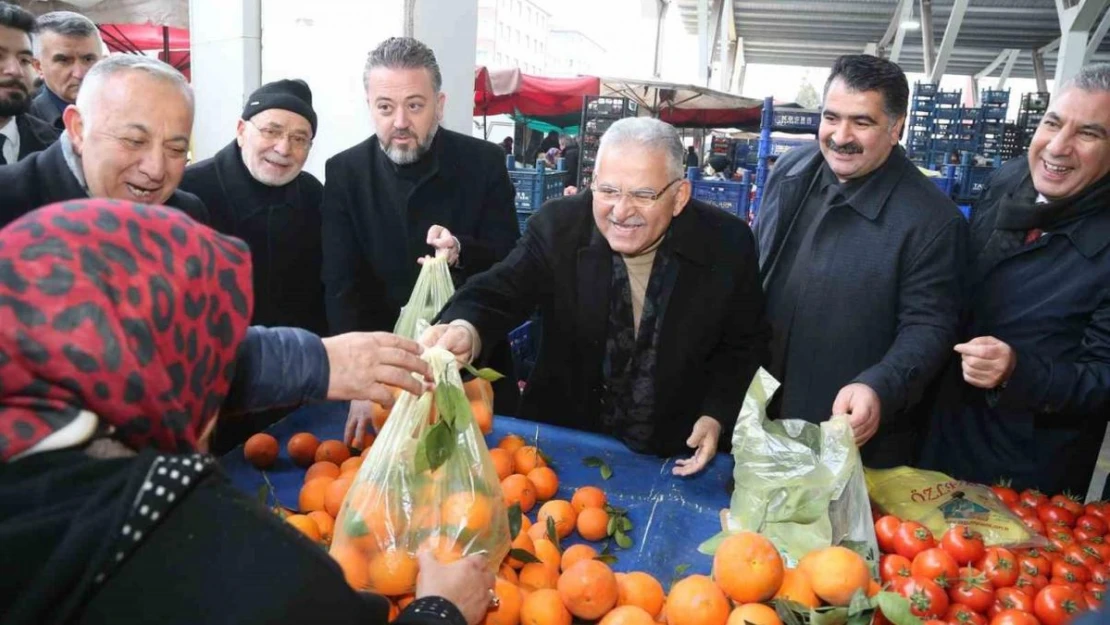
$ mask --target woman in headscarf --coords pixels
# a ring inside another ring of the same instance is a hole
[[[202,450],[204,438],[228,392],[252,308],[250,252],[242,242],[216,233],[175,210],[104,200],[87,200],[55,205],[33,211],[0,232],[0,514],[0,623],[140,622],[177,623],[385,623],[388,606],[384,598],[352,591],[328,555],[270,512],[233,489]],[[484,614],[493,580],[476,556],[446,567],[424,557],[418,597],[399,618],[408,623],[476,623]]]

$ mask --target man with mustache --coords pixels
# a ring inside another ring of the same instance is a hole
[[[419,271],[418,258],[435,253],[446,256],[458,283],[488,268],[507,254],[520,235],[515,213],[515,191],[507,173],[504,151],[497,145],[440,127],[446,96],[441,90],[441,73],[433,51],[414,38],[398,37],[386,40],[370,53],[362,75],[376,135],[327,160],[323,207],[323,276],[330,333],[393,329],[402,306],[407,302]],[[512,410],[511,400],[520,395],[513,381],[506,377],[495,394],[499,410]],[[369,418],[369,404],[353,404],[350,433],[359,438]],[[506,345],[496,366],[506,372],[511,363]]]
[[[1110,402],[1110,108],[1110,64],[1087,66],[1058,90],[1031,141],[1027,156],[1008,162],[993,174],[972,214],[969,301],[970,316],[945,378],[939,409],[934,413],[922,463],[961,479],[990,483],[1008,477],[1018,489],[1034,488],[1049,493],[1086,494],[1104,436]]]
[[[42,92],[33,99],[31,113],[61,131],[64,127],[62,116],[66,107],[76,102],[80,86],[92,66],[104,56],[104,46],[95,23],[83,15],[69,11],[56,11],[40,16],[37,21],[38,35],[35,41],[35,67],[44,81]]]
[[[847,414],[867,466],[886,467],[912,463],[924,417],[921,402],[929,385],[940,371],[956,341],[961,301],[960,278],[966,255],[967,224],[954,204],[908,160],[898,143],[906,116],[909,88],[903,71],[893,62],[866,55],[845,55],[835,61],[826,85],[817,145],[797,148],[780,157],[769,179],[756,225],[761,271],[772,329],[770,372],[784,383],[770,409],[776,417],[821,422],[836,414]]]
[[[158,60],[138,55],[113,55],[98,63],[87,75],[75,105],[68,106],[63,116],[66,130],[57,143],[15,164],[0,168],[0,228],[33,209],[52,203],[88,197],[126,200],[146,204],[163,204],[181,210],[202,223],[208,222],[207,211],[197,197],[177,189],[185,168],[194,107],[192,90],[179,71]]]
[[[14,163],[30,154],[44,150],[56,141],[60,133],[48,124],[28,114],[30,106],[34,72],[32,48],[32,37],[35,31],[34,15],[17,6],[4,3],[0,5],[0,166]]]
[[[765,356],[768,337],[754,239],[746,224],[735,216],[691,198],[691,183],[684,178],[685,149],[675,128],[656,119],[637,117],[615,122],[601,138],[594,181],[589,192],[552,200],[528,220],[524,236],[506,259],[462,286],[441,316],[444,323],[430,328],[420,341],[449,349],[464,361],[489,358],[486,347],[539,308],[542,316],[542,347],[521,401],[520,414],[525,418],[614,435],[634,451],[669,456],[694,453],[676,461],[672,473],[686,477],[704,469],[717,451],[729,448],[734,424],[750,381]]]
[[[327,332],[321,266],[321,203],[324,187],[313,175],[303,170],[318,126],[310,88],[303,80],[279,80],[262,86],[248,97],[236,130],[236,137],[213,157],[186,168],[180,189],[196,194],[208,209],[213,229],[246,241],[254,259],[252,279],[255,304],[251,320],[252,325],[300,327],[324,336]],[[213,450],[224,451],[287,413],[283,409],[253,415],[248,419],[221,422],[213,438]]]

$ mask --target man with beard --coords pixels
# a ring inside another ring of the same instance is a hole
[[[236,138],[213,157],[187,168],[180,188],[197,195],[207,207],[213,228],[247,242],[254,260],[252,278],[255,303],[251,321],[252,325],[300,327],[324,336],[327,329],[321,273],[321,203],[324,187],[313,175],[303,171],[317,128],[317,116],[312,107],[312,92],[302,80],[280,80],[262,86],[249,96],[236,129]],[[289,411],[277,410],[252,415],[247,419],[221,421],[213,438],[213,451],[223,452],[281,417]]]
[[[866,55],[846,55],[836,60],[825,87],[822,117],[816,145],[794,149],[780,158],[768,182],[756,227],[762,275],[772,329],[770,372],[784,383],[771,408],[774,416],[820,422],[838,414],[848,415],[866,466],[886,467],[912,463],[923,418],[921,403],[927,387],[942,368],[956,340],[961,302],[960,277],[966,258],[967,225],[956,206],[908,160],[898,143],[907,111],[908,83],[901,69],[893,62]]]
[[[59,133],[47,123],[27,114],[31,103],[30,93],[33,85],[33,66],[32,37],[35,30],[34,15],[19,7],[4,3],[0,7],[0,165],[11,164],[31,154],[45,149],[56,141]]]
[[[446,256],[457,283],[485,270],[507,255],[520,235],[515,213],[515,192],[507,172],[503,150],[496,145],[439,127],[445,101],[440,70],[433,51],[417,40],[401,36],[386,40],[369,54],[363,77],[376,135],[328,160],[323,205],[323,274],[329,330],[333,333],[392,329],[416,281],[419,257],[435,253]],[[352,405],[358,436],[369,418],[369,405]],[[499,402],[520,395],[508,377],[496,397]],[[494,364],[504,369],[510,363],[506,347],[503,360]]]
[[[81,14],[68,11],[58,11],[41,15],[36,22],[38,33],[35,42],[35,67],[43,78],[44,86],[40,94],[33,99],[31,113],[59,130],[64,130],[62,115],[67,106],[76,102],[79,88],[92,66],[104,56],[104,46],[95,23]]]
[[[0,228],[30,211],[47,204],[86,197],[116,199],[148,204],[162,204],[181,210],[201,223],[207,223],[207,211],[197,197],[177,189],[185,168],[194,107],[192,90],[180,72],[156,59],[138,55],[113,55],[98,63],[87,75],[75,106],[68,107],[63,116],[66,130],[56,144],[15,164],[0,168]]]
[[[969,296],[970,319],[945,380],[941,403],[933,418],[922,463],[960,479],[989,483],[1008,477],[1018,489],[1034,488],[1050,494],[1065,491],[1081,496],[1087,492],[1105,430],[1110,399],[1110,105],[1110,64],[1086,66],[1059,90],[1031,141],[1027,156],[1010,161],[994,173],[972,215]]]

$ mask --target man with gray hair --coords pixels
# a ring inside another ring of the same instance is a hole
[[[419,270],[418,259],[433,253],[446,256],[457,283],[485,270],[506,255],[520,235],[515,213],[515,192],[507,172],[504,152],[496,145],[440,127],[446,96],[441,90],[442,78],[433,50],[413,38],[397,37],[384,41],[369,54],[363,76],[375,135],[328,160],[322,209],[323,269],[328,325],[332,333],[392,329],[413,288]],[[359,441],[370,414],[370,405],[355,403],[347,435]],[[497,401],[511,400],[520,394],[506,378]],[[506,344],[499,365],[505,371],[512,364]],[[499,409],[512,410],[511,402]]]
[[[54,126],[59,130],[63,129],[62,114],[67,106],[76,102],[79,88],[92,66],[106,54],[97,26],[90,19],[78,13],[67,11],[55,11],[40,16],[36,22],[38,33],[34,41],[35,67],[44,81],[43,91],[33,100],[31,114]]]
[[[1110,65],[1088,65],[1060,88],[1032,139],[1027,155],[1004,164],[988,181],[980,200],[973,208],[968,292],[970,315],[945,382],[941,405],[934,413],[923,463],[960,479],[989,483],[1006,476],[1017,489],[1034,488],[1050,494],[1065,491],[1081,496],[1087,492],[1105,432],[1110,401],[1110,95]]]
[[[528,222],[522,239],[506,259],[463,286],[421,342],[448,348],[464,361],[489,357],[485,348],[540,308],[542,319],[541,349],[521,402],[521,417],[614,435],[635,451],[670,456],[696,450],[692,458],[678,460],[673,473],[687,476],[702,470],[717,451],[727,449],[746,389],[765,356],[768,337],[754,238],[746,224],[735,216],[691,198],[691,183],[683,177],[684,148],[674,127],[651,118],[628,118],[614,123],[601,138],[593,186],[587,193],[550,200]]]
[[[114,55],[98,63],[86,76],[75,106],[68,107],[63,116],[65,131],[57,143],[15,164],[0,169],[0,228],[25,213],[50,203],[87,197],[116,199],[171,206],[204,223],[208,221],[207,212],[198,197],[177,189],[185,169],[194,109],[193,92],[179,71],[160,61],[140,55]]]

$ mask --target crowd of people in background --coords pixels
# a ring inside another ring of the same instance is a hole
[[[196,96],[178,70],[145,55],[107,55],[95,25],[76,12],[39,16],[0,2],[0,462],[0,580],[0,605],[11,623],[198,621],[217,609],[236,622],[387,622],[385,599],[350,591],[336,565],[276,517],[227,485],[211,460],[307,401],[350,400],[345,438],[362,441],[375,403],[393,404],[392,386],[420,394],[431,374],[418,353],[432,344],[510,374],[496,389],[496,413],[610,434],[635,452],[679,457],[673,473],[694,476],[730,445],[733,426],[752,375],[763,366],[783,383],[769,414],[815,422],[846,414],[867,466],[919,465],[983,483],[1011,477],[1016,487],[1083,493],[1094,469],[1110,396],[1110,66],[1090,65],[1059,88],[1026,156],[998,169],[968,220],[907,158],[899,143],[907,113],[908,82],[897,64],[869,55],[844,55],[830,68],[817,141],[783,155],[770,175],[755,225],[694,199],[686,168],[704,165],[672,126],[651,118],[616,121],[601,138],[592,185],[545,204],[520,231],[506,156],[520,150],[509,137],[499,145],[440,126],[447,95],[434,51],[412,37],[392,37],[369,51],[362,74],[373,135],[326,160],[324,183],[303,170],[321,124],[305,79],[274,80],[249,94],[222,150],[201,162],[188,162]],[[424,557],[415,600],[396,622],[475,624],[484,617],[494,579],[481,555],[446,566]],[[444,257],[459,290],[418,343],[390,333],[428,255]],[[507,333],[539,311],[540,352],[523,394],[513,378]],[[523,160],[577,172],[580,149],[573,137],[552,130]],[[173,579],[173,593],[134,592],[158,579]],[[733,164],[711,159],[707,165],[727,175]]]

